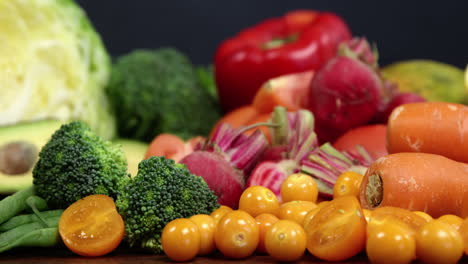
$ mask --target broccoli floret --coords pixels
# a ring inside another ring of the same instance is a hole
[[[127,163],[123,150],[102,139],[98,136],[84,123],[78,121],[74,121],[60,127],[42,149],[39,154],[39,158],[33,170],[33,182],[37,195],[45,199],[51,208],[65,208],[74,202],[88,195],[95,194],[104,194],[116,199],[120,191],[130,178],[127,172]]]
[[[171,133],[186,139],[195,136],[207,136],[211,128],[220,117],[220,107],[208,90],[203,88],[206,82],[206,75],[201,81],[197,70],[186,56],[174,48],[161,48],[154,50],[136,50],[128,54],[123,55],[117,59],[113,66],[110,82],[106,89],[117,118],[118,133],[122,137],[137,139],[148,142],[161,133]]]
[[[153,156],[148,159],[140,162],[138,173],[124,188],[116,203],[119,212],[123,217],[126,228],[126,240],[130,246],[143,248],[158,254],[162,252],[161,242],[160,240],[162,230],[167,223],[177,218],[184,218],[199,214],[208,214],[219,207],[216,196],[201,177],[191,174],[183,164],[176,164],[173,160]]]

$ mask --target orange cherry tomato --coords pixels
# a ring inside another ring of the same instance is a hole
[[[422,217],[409,210],[397,207],[389,206],[382,206],[384,207],[379,207],[373,210],[371,220],[375,225],[387,218],[393,218],[402,221],[407,224],[415,231],[419,229],[422,226],[428,222]]]
[[[452,226],[458,231],[460,228],[463,222],[463,219],[457,215],[447,214],[448,215],[443,215],[436,219],[438,220],[446,223]]]
[[[216,226],[217,224],[222,217],[227,213],[232,211],[234,210],[229,207],[224,205],[221,205],[218,209],[214,210],[210,215],[215,221]]]
[[[414,211],[412,212],[422,217],[427,221],[425,222],[429,222],[433,220],[432,216],[431,216],[425,212],[421,211]]]
[[[254,218],[246,212],[241,210],[235,210],[226,214],[220,219],[215,232],[215,244],[219,251],[225,256],[229,258],[238,259],[245,258],[253,254],[259,243],[259,228]]]
[[[334,186],[333,191],[333,196],[334,198],[339,197],[346,195],[352,195],[358,197],[359,197],[360,189],[360,187],[363,177],[364,176],[356,172],[351,171],[347,171],[339,175]]]
[[[452,226],[440,220],[434,220],[427,223],[418,230],[416,234],[416,256],[425,263],[447,263],[445,264],[457,263],[463,255],[464,249],[463,239],[460,233]]]
[[[297,173],[289,176],[284,180],[281,186],[280,192],[281,196],[283,202],[287,202],[297,200],[308,201],[313,202],[317,202],[318,194],[318,189],[316,181],[310,176],[302,173]]]
[[[199,214],[188,218],[197,225],[200,235],[200,247],[198,255],[207,255],[211,253],[215,250],[214,234],[216,227],[215,220],[211,216],[203,214]]]
[[[291,220],[301,225],[304,223],[304,219],[307,213],[317,207],[315,203],[307,201],[291,201],[289,202],[283,203],[278,210],[278,211],[277,215],[279,219],[287,220]]]
[[[259,242],[257,248],[257,252],[264,253],[266,252],[265,243],[265,235],[267,230],[275,223],[279,220],[275,215],[271,214],[261,214],[254,218],[259,228]]]
[[[269,189],[265,187],[261,186],[251,186],[244,190],[240,198],[239,203],[239,210],[242,210],[248,213],[253,217],[255,217],[263,213],[275,214],[279,207],[279,202],[275,194]]]
[[[192,221],[188,219],[184,218],[178,218],[168,223],[163,229],[161,237],[161,242],[164,253],[173,261],[187,261],[192,259],[198,254],[200,247],[200,232],[197,225]]]
[[[287,220],[280,220],[273,224],[270,229],[267,230],[265,238],[265,246],[267,251],[270,256],[279,261],[295,261],[300,259],[304,254],[306,247],[306,235],[304,230],[301,225],[293,221]]]
[[[393,264],[408,263],[415,259],[416,253],[416,245],[414,233],[408,225],[399,220],[388,218],[383,225],[377,225],[367,229],[366,253],[371,263]]]
[[[366,222],[359,202],[357,198],[353,196],[343,196],[334,199],[325,205],[313,218],[310,222],[307,232],[307,249],[313,255],[321,259],[329,261],[340,261],[345,260],[355,255],[364,249],[366,237]]]
[[[79,255],[86,256],[101,256],[111,252],[119,245],[123,238],[125,229],[123,219],[118,213],[113,199],[105,195],[97,194],[88,196],[75,202],[66,209],[61,216],[59,222],[59,233],[65,245],[73,252]]]

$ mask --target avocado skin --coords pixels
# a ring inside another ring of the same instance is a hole
[[[64,122],[55,120],[42,120],[38,121],[19,123],[14,125],[2,126],[0,128],[0,146],[16,141],[26,141],[36,146],[38,151],[47,143],[51,136]],[[0,172],[0,193],[12,193],[26,188],[32,185],[32,168],[26,173],[14,175],[10,175]]]

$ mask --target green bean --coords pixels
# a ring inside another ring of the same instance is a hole
[[[40,211],[48,208],[47,204],[45,200],[38,196],[32,195],[34,196],[31,196],[26,199],[26,203],[32,211],[39,219],[44,225],[44,227],[48,227],[44,217],[42,215]]]
[[[26,202],[25,202],[27,198],[35,194],[33,186],[22,190],[21,190],[7,197],[0,201],[0,224],[6,221],[12,217],[22,212],[27,206]]]
[[[36,222],[40,221],[40,220],[36,214],[21,214],[23,215],[18,215],[11,218],[7,221],[2,224],[0,224],[0,232],[4,232],[25,224]],[[60,209],[55,210],[43,211],[41,213],[42,217],[47,218],[53,217],[56,216],[61,216],[64,210]]]
[[[37,229],[19,236],[14,240],[7,244],[2,244],[0,247],[0,252],[4,252],[10,249],[17,247],[51,247],[56,245],[60,243],[60,237],[57,226],[50,228],[43,228]]]
[[[30,223],[22,225],[0,234],[0,249],[6,247],[10,244],[14,244],[17,240],[21,240],[23,236],[24,236],[32,232],[37,230],[44,229],[42,223],[38,222],[32,222],[34,223]],[[46,221],[49,227],[58,227],[60,216],[54,216],[56,217],[52,217],[46,218]]]

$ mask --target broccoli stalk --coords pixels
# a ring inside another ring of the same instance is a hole
[[[64,209],[74,202],[88,195],[95,194],[104,194],[116,199],[120,191],[130,178],[127,172],[127,164],[125,156],[122,150],[97,136],[85,123],[74,121],[60,127],[42,149],[39,155],[39,159],[33,170],[33,182],[37,195],[45,199],[50,207]]]
[[[122,192],[116,202],[117,207],[125,222],[126,230],[126,241],[133,247],[141,247],[157,254],[162,253],[161,241],[160,240],[162,230],[167,223],[178,218],[184,218],[199,214],[208,214],[219,207],[215,194],[210,189],[205,181],[201,177],[191,174],[183,164],[177,164],[172,160],[154,156],[140,162],[138,174],[124,187]]]

